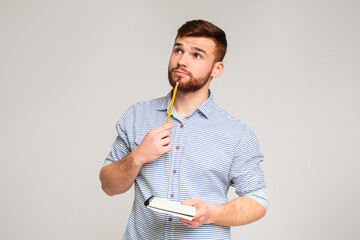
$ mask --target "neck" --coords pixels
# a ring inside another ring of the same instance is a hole
[[[197,108],[205,102],[208,98],[208,86],[205,85],[205,86],[197,91],[193,92],[184,92],[178,91],[174,102],[174,106],[181,119],[191,114]]]

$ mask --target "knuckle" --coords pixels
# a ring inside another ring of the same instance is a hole
[[[153,141],[156,141],[156,134],[152,134],[150,139]]]
[[[147,136],[151,138],[154,134],[153,130],[152,130],[148,132],[147,135]]]

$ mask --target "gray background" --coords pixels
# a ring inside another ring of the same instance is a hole
[[[133,103],[163,96],[170,90],[167,80],[167,65],[177,28],[188,20],[202,18],[213,22],[226,31],[229,45],[224,74],[213,82],[211,86],[216,103],[249,125],[258,135],[266,161],[262,164],[271,197],[270,208],[265,218],[258,222],[232,229],[233,239],[358,239],[360,235],[359,227],[358,186],[359,158],[358,153],[360,110],[360,30],[360,1],[288,1],[130,1],[68,0],[47,1],[0,0],[0,136],[1,156],[0,239],[121,239],[124,231],[132,203],[133,191],[110,198],[100,190],[99,170],[116,136],[115,123],[124,111]],[[230,198],[236,197],[231,189]]]

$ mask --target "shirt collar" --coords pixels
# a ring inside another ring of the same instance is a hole
[[[208,98],[203,104],[198,107],[195,111],[199,111],[201,113],[208,119],[209,119],[215,107],[215,103],[213,99],[213,95],[209,88],[208,93]],[[167,94],[167,95],[160,103],[157,109],[157,110],[161,111],[165,111],[169,112],[170,105],[172,97],[173,90]]]
[[[164,110],[168,110],[168,109],[170,106],[173,90],[171,92],[170,90],[170,94],[169,92],[166,97],[161,101],[160,102],[159,106],[158,106],[157,110],[164,111]]]

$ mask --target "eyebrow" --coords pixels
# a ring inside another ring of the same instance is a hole
[[[203,53],[206,55],[207,55],[206,51],[200,48],[196,47],[192,47],[192,49]],[[184,45],[181,43],[175,43],[174,46],[178,46],[181,47]]]

